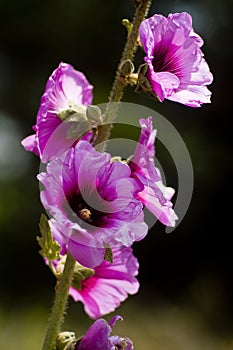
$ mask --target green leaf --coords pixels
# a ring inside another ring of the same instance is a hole
[[[51,231],[47,217],[43,214],[42,213],[39,224],[40,231],[42,236],[37,238],[38,243],[42,249],[38,252],[40,253],[42,257],[47,258],[51,261],[51,260],[55,260],[59,258],[60,250],[61,249],[59,243],[54,240],[53,239]]]

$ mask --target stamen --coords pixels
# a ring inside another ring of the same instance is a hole
[[[90,219],[91,215],[91,211],[88,209],[85,208],[79,211],[80,217],[82,219],[86,221],[86,220]]]

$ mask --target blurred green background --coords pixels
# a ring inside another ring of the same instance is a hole
[[[157,222],[144,241],[135,244],[135,252],[140,262],[140,275],[141,288],[138,295],[130,298],[117,312],[126,317],[124,322],[115,332],[129,336],[135,341],[135,349],[154,350],[229,350],[233,348],[232,259],[231,231],[232,222],[229,203],[232,154],[230,150],[231,130],[229,123],[231,116],[233,33],[231,21],[233,4],[231,0],[195,0],[189,0],[154,1],[149,14],[188,11],[192,15],[194,28],[206,41],[203,50],[216,80],[210,88],[213,93],[212,104],[194,109],[167,101],[162,104],[155,103],[143,94],[137,95],[129,87],[124,96],[124,101],[138,103],[156,110],[168,119],[177,129],[185,142],[190,153],[194,168],[195,186],[191,205],[183,221],[177,229],[170,234],[165,234],[164,227]],[[12,1],[1,0],[0,43],[0,236],[1,240],[0,259],[0,349],[40,349],[53,296],[54,280],[38,253],[36,239],[40,214],[43,210],[39,200],[39,187],[36,178],[40,161],[35,156],[24,151],[20,144],[21,139],[30,134],[47,78],[61,61],[70,63],[77,69],[83,71],[94,86],[94,104],[105,103],[107,99],[126,36],[126,29],[120,24],[123,17],[132,20],[134,9],[133,1],[127,0],[102,1],[98,0]],[[79,336],[91,322],[82,312],[82,306],[72,302],[65,326],[77,331]],[[176,187],[177,182],[175,171],[162,145],[158,142],[157,155],[167,173],[169,185]],[[139,54],[135,62],[139,63],[143,56]]]

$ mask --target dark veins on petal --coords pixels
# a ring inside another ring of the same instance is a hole
[[[154,58],[152,62],[153,67],[155,72],[169,72],[174,74],[178,76],[179,78],[179,72],[178,65],[176,61],[172,55],[169,48],[163,48],[159,47],[158,49],[157,47],[154,53]]]

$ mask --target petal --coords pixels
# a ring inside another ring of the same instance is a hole
[[[190,85],[185,88],[186,89],[180,90],[180,89],[175,93],[171,96],[168,97],[169,100],[181,103],[191,107],[199,107],[204,103],[210,103],[211,101],[210,102],[211,93],[206,86]]]
[[[164,16],[160,15],[154,15],[154,16],[147,19],[142,22],[139,28],[139,34],[142,45],[149,59],[152,59],[154,55],[154,48],[160,43],[163,38],[166,31],[167,24],[167,20]]]
[[[41,199],[42,203],[46,210],[50,210],[49,211],[51,215],[56,215],[57,210],[62,213],[64,209],[63,205],[66,201],[65,195],[63,191],[62,184],[62,178],[61,176],[63,164],[63,158],[57,158],[52,162],[47,165],[47,172],[40,173],[37,177],[42,184],[44,185],[45,189],[41,193]]]
[[[28,151],[30,151],[34,153],[38,156],[39,156],[38,144],[37,143],[37,138],[36,134],[32,134],[34,135],[31,135],[22,140],[21,144],[22,144],[24,148]]]
[[[109,337],[109,336],[111,332],[111,328],[109,324],[103,319],[99,319],[93,323],[81,340],[77,343],[76,350],[110,350]]]
[[[122,317],[118,315],[115,316],[108,322],[109,324],[112,328],[116,325],[116,323],[118,320],[123,321],[123,317]]]
[[[159,199],[157,193],[157,191],[153,188],[149,187],[145,187],[144,192],[143,190],[140,194],[139,192],[139,197],[142,202],[147,208],[150,211],[157,217],[159,221],[163,223],[164,225],[173,227],[175,226],[175,222],[178,218],[173,209],[172,208],[172,202],[168,201],[162,204]]]
[[[93,86],[89,84],[84,74],[74,69],[70,64],[60,63],[59,67],[61,71],[59,76],[57,78],[57,83],[61,86],[65,96],[67,100],[77,104],[91,105],[92,101],[92,92]]]
[[[195,85],[199,85],[201,84],[206,85],[211,84],[213,80],[213,76],[211,72],[207,63],[203,57],[203,55],[199,55],[201,56],[199,60],[197,62],[197,67],[194,68],[191,74],[190,81],[191,83]],[[183,84],[183,79],[182,82]]]
[[[68,250],[75,259],[82,265],[86,267],[91,268],[98,266],[104,259],[105,249],[103,248],[99,248],[91,246],[84,245],[79,243],[77,239],[70,238],[68,242]]]
[[[69,137],[69,131],[72,126],[71,123],[62,123],[57,117],[57,116],[51,113],[47,113],[46,118],[42,119],[38,124],[38,137],[40,144],[41,161],[46,164],[50,160],[56,157],[60,157],[63,153],[72,147],[72,146],[78,139],[81,135],[77,134],[72,137]]]
[[[158,97],[161,101],[165,98],[167,98],[173,94],[175,90],[179,87],[180,83],[180,81],[178,77],[174,74],[169,72],[160,72],[156,73],[153,71],[151,71],[150,81],[152,85],[154,91],[157,95]]]

